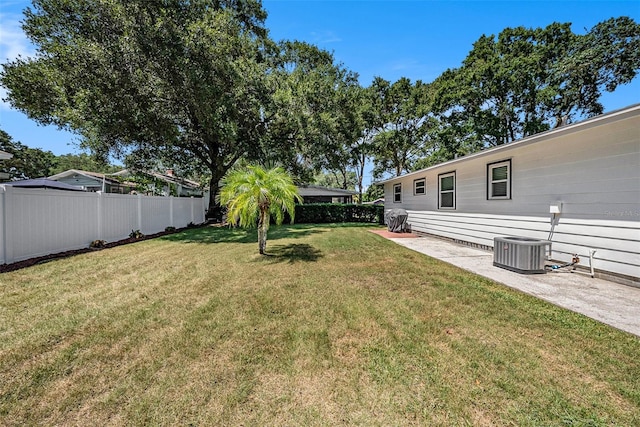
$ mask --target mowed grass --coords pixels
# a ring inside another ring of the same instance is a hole
[[[374,234],[361,226],[283,226],[270,229],[266,257],[258,256],[255,232],[212,227],[189,230],[180,234],[60,260],[0,275],[0,425],[155,425],[294,425],[567,426],[640,426],[640,339],[403,248]]]

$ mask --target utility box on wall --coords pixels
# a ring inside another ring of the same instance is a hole
[[[541,274],[546,272],[545,267],[546,252],[551,245],[551,241],[522,237],[494,237],[494,260],[493,265],[523,274]]]

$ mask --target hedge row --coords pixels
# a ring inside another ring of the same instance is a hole
[[[295,223],[337,223],[350,222],[371,223],[384,224],[384,205],[365,205],[347,204],[319,203],[317,204],[302,204],[296,205],[295,216]],[[290,222],[289,218],[285,218],[285,223]]]

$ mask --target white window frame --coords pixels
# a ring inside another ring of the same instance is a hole
[[[456,176],[456,171],[440,174],[438,176],[438,209],[449,210],[456,210],[456,187],[457,183]],[[453,177],[453,190],[442,190],[442,178]],[[442,193],[451,193],[452,195],[453,206],[442,206]]]
[[[422,196],[427,194],[426,182],[426,178],[422,177],[424,178],[419,178],[414,180],[413,183],[413,192],[414,196]],[[419,193],[417,190],[417,184],[420,184],[418,183],[422,183],[422,192]]]
[[[402,184],[400,183],[398,183],[393,185],[393,202],[396,203],[402,203]],[[400,196],[398,198],[398,200],[396,200],[396,196]],[[398,191],[395,190],[398,189]]]
[[[512,173],[511,161],[510,159],[492,163],[487,165],[487,200],[511,200],[511,195]],[[505,166],[507,167],[507,178],[500,180],[493,180],[493,170]],[[506,182],[506,195],[501,195],[497,196],[493,194],[493,184],[502,182]]]

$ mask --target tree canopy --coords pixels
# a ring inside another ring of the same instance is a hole
[[[178,0],[158,2],[124,0],[88,1],[37,0],[26,10],[23,27],[28,37],[38,48],[36,58],[20,59],[4,65],[1,82],[9,89],[9,99],[12,105],[42,123],[52,123],[83,135],[85,144],[96,152],[120,155],[138,153],[138,159],[164,158],[168,161],[196,163],[210,172],[212,194],[216,194],[219,180],[235,161],[250,152],[262,127],[262,106],[266,91],[266,53],[270,49],[263,24],[266,15],[257,1],[194,1]]]
[[[122,168],[104,162],[103,160],[87,153],[55,155],[51,152],[36,148],[32,148],[14,140],[8,133],[0,129],[0,150],[13,154],[13,158],[0,162],[0,171],[8,174],[10,180],[32,179],[50,176],[71,169],[108,173],[116,172]]]
[[[372,145],[371,149],[374,162],[373,175],[378,177],[385,173],[390,172],[397,176],[412,169],[414,162],[427,154],[430,145],[429,136],[429,131],[433,125],[433,118],[430,114],[431,109],[430,86],[420,81],[413,83],[407,78],[401,78],[393,84],[377,76],[367,91],[367,101],[370,105],[366,111],[372,139]]]
[[[36,148],[30,148],[18,142],[13,140],[11,136],[3,130],[0,129],[0,150],[4,151],[13,155],[11,159],[0,161],[0,172],[8,174],[10,180],[16,180],[31,179],[49,176],[56,163],[56,159],[53,153]]]
[[[78,154],[64,154],[55,157],[55,161],[50,174],[53,175],[68,170],[73,169],[80,170],[103,173],[115,173],[123,168],[107,163],[102,159],[90,154],[84,153],[80,153]]]
[[[267,148],[267,157],[260,161],[283,164],[290,172],[305,181],[309,181],[317,171],[323,170],[344,175],[351,158],[348,148],[352,140],[358,138],[361,131],[362,124],[355,113],[358,105],[359,86],[356,74],[348,70],[341,64],[336,64],[332,54],[307,43],[299,42],[284,42],[279,44],[280,51],[274,71],[270,78],[273,89],[272,101],[267,108],[267,133],[265,137]]]
[[[195,173],[207,172],[213,210],[220,179],[240,158],[282,164],[298,175],[309,176],[321,153],[332,153],[342,142],[345,125],[333,114],[341,105],[335,96],[344,88],[357,85],[357,76],[335,63],[331,54],[306,43],[290,42],[275,43],[268,38],[264,22],[266,14],[257,0],[178,0],[151,2],[144,0],[79,1],[35,0],[25,13],[23,30],[38,49],[35,58],[20,58],[4,65],[0,80],[8,88],[10,104],[42,124],[54,124],[82,135],[84,146],[103,159],[113,155],[125,159],[134,169],[146,169],[148,160],[156,163],[159,159],[167,166],[179,165]]]
[[[377,77],[366,90],[366,106],[362,112],[366,125],[362,135],[371,143],[368,151],[374,163],[374,177],[389,174],[397,175],[490,147],[508,143],[583,118],[603,113],[603,106],[599,101],[603,92],[615,90],[618,85],[629,83],[640,71],[640,26],[627,16],[603,21],[581,35],[572,32],[570,23],[554,23],[544,28],[506,28],[497,35],[482,35],[475,43],[460,67],[447,70],[430,84],[418,81],[414,84],[404,77],[393,83]]]
[[[300,181],[308,182],[318,173],[335,176],[339,187],[350,186],[354,172],[356,185],[362,193],[365,166],[373,160],[375,178],[390,173],[396,175],[488,147],[502,144],[602,112],[600,96],[635,78],[640,68],[640,26],[629,17],[611,18],[580,35],[572,32],[570,23],[554,23],[544,28],[506,28],[497,35],[481,35],[459,68],[447,70],[431,83],[401,78],[393,83],[377,76],[368,88],[360,87],[358,75],[335,61],[333,54],[301,41],[272,42],[265,26],[266,14],[259,0],[167,0],[159,3],[143,0],[34,0],[24,13],[23,30],[38,50],[33,58],[19,58],[2,65],[0,83],[7,88],[10,104],[41,124],[53,124],[83,136],[83,147],[90,149],[97,168],[114,155],[136,170],[144,170],[160,164],[197,179],[207,176],[211,197],[210,211],[214,211],[220,179],[240,160],[281,166]],[[45,164],[46,154],[36,153]]]
[[[626,16],[601,22],[583,35],[574,34],[569,23],[554,23],[544,28],[506,28],[496,36],[480,36],[460,68],[448,70],[433,83],[436,91],[434,110],[441,122],[439,156],[451,158],[454,154],[467,154],[483,147],[500,145],[571,122],[577,117],[588,117],[602,113],[603,108],[599,100],[603,91],[613,91],[618,85],[630,82],[640,69],[640,26]]]

